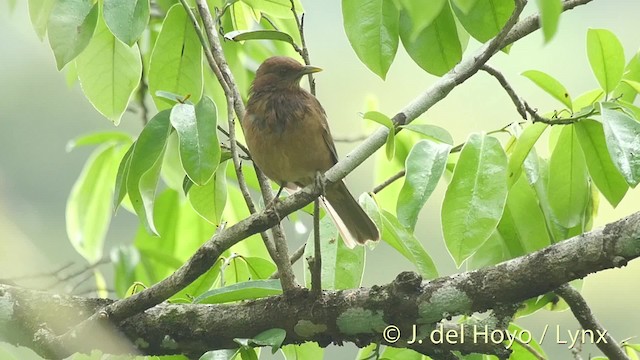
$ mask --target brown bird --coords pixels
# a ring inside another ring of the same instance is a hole
[[[290,189],[298,189],[314,182],[318,173],[323,173],[334,165],[338,160],[336,149],[327,123],[326,114],[318,100],[311,94],[299,86],[299,82],[304,75],[321,71],[318,67],[302,65],[292,58],[276,56],[265,60],[259,67],[252,85],[246,111],[242,121],[245,137],[253,161],[266,175],[281,186]],[[377,227],[349,192],[344,182],[341,181],[326,187],[323,201],[327,211],[336,225],[346,245],[352,248],[369,240],[378,241],[380,236]]]

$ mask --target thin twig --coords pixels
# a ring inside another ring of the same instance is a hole
[[[137,94],[139,104],[141,112],[141,119],[144,127],[146,125],[149,119],[149,111],[145,101],[148,89],[148,85],[145,78],[145,69],[143,56],[141,48],[140,41],[138,41],[138,45],[141,62],[142,66],[141,67],[141,76]]]
[[[505,77],[501,72],[494,68],[486,64],[484,64],[481,69],[494,77],[500,84],[507,93],[516,107],[517,110],[523,119],[527,120],[527,116],[523,102],[520,98],[515,91],[507,81]]]
[[[524,101],[524,105],[526,112],[530,114],[533,119],[532,122],[537,124],[538,122],[547,124],[552,126],[555,125],[566,125],[573,124],[581,120],[586,117],[572,118],[565,118],[549,119],[541,116],[536,112],[538,111],[533,109]]]
[[[233,98],[233,107],[238,117],[244,116],[245,109],[238,89],[236,83],[224,56],[218,35],[214,28],[213,19],[206,0],[195,0],[209,40],[209,44],[216,63],[221,70],[221,74],[223,78],[219,78],[219,81],[226,81],[231,92],[226,98]],[[279,223],[272,228],[273,240],[275,244],[275,253],[270,254],[277,266],[281,274],[281,283],[285,292],[293,289],[297,286],[294,273],[288,260],[287,240]],[[255,213],[255,208],[249,194],[247,186],[241,171],[239,160],[236,148],[235,126],[234,122],[230,120],[228,129],[234,163],[237,171],[239,184],[251,213]],[[273,196],[270,182],[267,178],[254,163],[254,168],[257,175],[264,200],[267,205],[273,202]],[[261,236],[265,245],[269,249],[271,240],[266,232],[262,232]],[[231,103],[229,107],[231,110]]]
[[[599,337],[595,343],[597,347],[601,350],[604,355],[613,360],[629,360],[629,358],[617,342],[598,322],[582,295],[568,284],[564,284],[557,289],[556,293],[563,298],[570,308],[572,312],[584,330],[590,330],[595,335]]]
[[[294,265],[303,255],[306,247],[306,243],[304,243],[290,256],[289,260],[291,265]],[[276,271],[269,276],[269,279],[278,279],[279,277],[279,271],[276,270]]]
[[[251,160],[250,152],[246,146],[236,140],[236,144],[245,154],[246,158],[242,158],[246,160]],[[219,125],[218,124],[217,129],[230,139],[230,133],[225,129]]]
[[[322,294],[322,278],[321,274],[322,270],[321,247],[320,238],[320,200],[318,197],[314,202],[313,230],[314,246],[314,253],[313,258],[309,262],[311,277],[311,295],[317,298]]]
[[[371,192],[374,194],[378,193],[393,183],[397,180],[405,176],[406,172],[404,169],[403,169],[375,187],[374,188]]]
[[[290,0],[291,10],[294,16],[298,30],[301,42],[301,48],[298,48],[294,43],[294,50],[300,54],[304,61],[306,65],[311,65],[309,54],[306,44],[304,32],[304,13],[301,18],[299,17],[295,7],[295,3],[294,0]],[[312,73],[308,73],[308,80],[311,94],[316,95],[315,81]]]
[[[530,345],[527,343],[521,340],[519,336],[514,336],[513,339],[521,346],[534,356],[536,359],[541,360],[546,360],[546,358]]]

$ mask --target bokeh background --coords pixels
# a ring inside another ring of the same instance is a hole
[[[69,262],[80,268],[85,262],[73,249],[66,236],[64,216],[66,198],[91,149],[80,148],[69,153],[65,151],[65,144],[75,136],[98,130],[113,130],[113,124],[99,115],[85,98],[77,85],[67,86],[64,75],[56,71],[53,55],[48,45],[39,41],[30,24],[26,1],[18,0],[15,10],[9,11],[8,0],[0,0],[0,279],[52,271]],[[357,137],[368,131],[357,113],[363,111],[368,98],[375,97],[382,112],[392,115],[438,79],[423,72],[400,48],[385,82],[367,70],[351,49],[343,31],[340,4],[337,0],[323,1],[303,0],[306,12],[306,34],[312,62],[326,70],[317,76],[318,95],[328,114],[335,138]],[[489,63],[503,72],[520,95],[545,112],[558,107],[556,102],[519,74],[528,69],[543,70],[562,81],[574,97],[597,86],[586,57],[586,29],[591,28],[608,28],[622,41],[628,59],[640,49],[640,26],[637,21],[640,5],[639,0],[597,0],[592,3],[563,14],[558,32],[551,43],[544,44],[541,33],[535,33],[518,42],[509,54],[499,53]],[[440,125],[452,133],[457,144],[464,141],[471,132],[497,129],[519,118],[511,102],[494,79],[482,72],[455,89],[446,99],[420,118],[420,122]],[[623,269],[610,270],[589,276],[584,283],[583,293],[596,316],[617,340],[640,335],[640,261],[636,260]],[[443,275],[458,272],[444,246],[440,228],[440,209],[444,187],[442,182],[423,210],[416,231]],[[390,282],[401,270],[412,270],[411,264],[382,244],[372,251],[368,251],[364,286]],[[570,312],[554,313],[543,311],[517,322],[538,337],[545,325],[561,329],[560,339],[567,339],[567,330],[577,330],[579,326]],[[596,227],[640,210],[640,190],[632,190],[617,208],[613,209],[602,199]],[[116,245],[131,242],[138,221],[127,212],[119,212],[112,223],[105,251]],[[366,192],[374,186],[374,160],[369,160],[346,179],[354,193]],[[542,345],[552,359],[572,358],[566,345],[558,344],[553,332]],[[349,344],[342,347],[331,347],[327,358],[352,359],[358,348]],[[135,114],[126,114],[118,129],[137,134],[141,123]],[[356,143],[338,143],[338,152],[344,157]],[[599,353],[594,346],[585,344],[582,357]],[[480,45],[471,39],[466,55]],[[535,11],[530,3],[526,13]],[[108,276],[109,264],[102,268]],[[91,289],[90,281],[81,286]]]

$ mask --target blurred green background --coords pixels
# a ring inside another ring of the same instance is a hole
[[[83,260],[73,249],[66,236],[64,217],[66,198],[90,151],[84,147],[67,154],[64,146],[70,139],[88,132],[113,129],[113,125],[98,114],[84,97],[77,84],[70,88],[66,85],[64,74],[57,72],[50,47],[39,41],[30,24],[26,1],[18,1],[14,11],[9,11],[8,0],[0,1],[0,278],[51,271],[69,262],[82,266]],[[381,111],[391,116],[438,79],[425,73],[400,49],[385,82],[362,66],[350,47],[342,27],[340,1],[303,1],[306,10],[305,29],[312,62],[326,70],[316,77],[319,98],[327,111],[335,138],[360,136],[367,129],[357,113],[364,110],[368,97],[376,97]],[[598,0],[562,15],[559,32],[550,44],[544,44],[541,33],[534,33],[516,44],[508,55],[500,52],[489,63],[503,72],[519,94],[543,112],[559,107],[556,102],[519,74],[528,69],[544,70],[565,84],[573,97],[598,86],[587,62],[585,46],[587,28],[608,28],[620,38],[628,60],[640,47],[640,26],[637,21],[640,5],[639,0]],[[470,132],[496,129],[520,119],[510,100],[494,79],[481,72],[457,88],[445,99],[420,118],[420,122],[436,124],[450,130],[457,144],[464,141]],[[584,283],[584,295],[602,324],[618,340],[640,335],[640,303],[636,300],[640,292],[640,262],[636,260],[623,269],[605,271],[588,277]],[[444,246],[440,229],[440,209],[444,186],[443,180],[423,211],[416,232],[444,275],[458,272]],[[412,270],[411,264],[382,243],[373,251],[368,251],[364,286],[389,282],[402,270]],[[580,327],[569,312],[555,313],[544,311],[517,321],[538,339],[545,325],[562,329],[561,338],[567,339],[567,331]],[[602,198],[596,227],[640,210],[640,190],[631,190],[618,208],[612,209]],[[104,253],[114,245],[131,242],[138,220],[122,210],[113,220]],[[374,161],[370,159],[346,179],[355,195],[370,190],[374,185],[373,169]],[[542,344],[550,358],[572,358],[567,345],[557,344],[553,335]],[[142,128],[136,114],[127,113],[118,128],[136,134]],[[330,348],[331,358],[353,358],[357,348],[349,343],[345,350],[336,347]],[[338,150],[343,158],[355,144],[339,142]],[[598,353],[594,346],[586,345],[582,357]],[[472,40],[465,55],[480,45]],[[525,13],[533,13],[535,7],[530,3]],[[82,285],[89,290],[93,285],[89,282]],[[108,265],[102,268],[108,273]]]

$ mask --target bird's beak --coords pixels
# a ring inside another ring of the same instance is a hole
[[[304,75],[308,74],[315,73],[322,71],[323,69],[319,67],[308,65],[304,66],[303,66],[300,72],[300,75]]]

